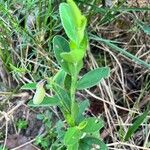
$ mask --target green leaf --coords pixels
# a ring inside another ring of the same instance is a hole
[[[43,101],[39,104],[37,104],[37,105],[33,103],[33,100],[30,100],[28,103],[29,106],[36,107],[42,107],[55,106],[59,106],[60,104],[60,102],[58,98],[56,97],[58,96],[49,97],[45,96],[47,97],[44,97]]]
[[[69,5],[71,9],[72,13],[74,17],[75,22],[77,25],[76,26],[80,27],[81,25],[81,15],[82,17],[80,9],[78,7],[73,0],[67,0],[67,2]]]
[[[43,100],[45,96],[46,93],[44,87],[44,83],[45,82],[41,81],[36,85],[36,91],[33,98],[33,103],[37,105],[38,104],[40,104]]]
[[[82,60],[84,56],[85,52],[85,50],[79,50],[81,49],[73,51],[72,51],[68,53],[64,52],[65,53],[61,53],[61,57],[67,62],[72,63],[76,63]]]
[[[64,3],[61,3],[59,7],[59,11],[62,24],[68,37],[73,41],[76,43],[78,43],[77,31],[76,28],[75,23],[76,25],[75,21],[74,16],[72,12],[71,8],[68,4]]]
[[[88,141],[85,141],[84,139],[80,141],[79,146],[79,150],[91,150],[92,148],[92,144],[88,144]]]
[[[74,145],[79,142],[80,136],[81,138],[82,134],[80,131],[77,127],[73,127],[69,128],[65,134],[64,141],[64,143],[66,146],[71,145],[69,146]]]
[[[79,143],[75,143],[74,145],[68,146],[67,145],[67,150],[79,150]]]
[[[82,121],[84,120],[84,115],[83,114],[87,107],[88,109],[89,105],[90,107],[89,100],[86,100],[82,101],[79,105],[79,110],[76,120],[74,121],[78,124]]]
[[[125,139],[126,142],[134,133],[144,121],[149,112],[149,110],[146,111],[136,119],[132,126],[130,126],[126,134],[124,139]]]
[[[65,79],[67,74],[66,73],[65,71],[61,69],[61,70],[58,71],[53,78],[53,81],[59,85],[63,86],[64,82]]]
[[[58,120],[56,123],[54,128],[56,129],[55,133],[57,134],[57,138],[58,138],[60,142],[63,142],[63,140],[65,132],[64,130],[65,124],[62,120]]]
[[[82,121],[78,126],[78,129],[81,130],[85,128],[87,124],[87,122],[86,121]]]
[[[53,83],[53,90],[58,97],[60,101],[61,102],[63,107],[64,107],[69,111],[70,111],[71,105],[71,101],[70,97],[67,92],[66,89],[65,89],[57,84],[55,83]]]
[[[14,65],[10,63],[10,65],[9,63],[10,67],[15,73],[22,74],[26,73],[27,70],[24,68],[19,67],[15,67]]]
[[[61,53],[62,58],[67,62],[71,63],[75,63],[80,62],[83,58],[86,52],[86,51],[88,44],[88,40],[87,35],[85,35],[81,43],[79,44],[81,45],[75,45],[77,44],[72,41],[71,40],[69,44],[70,48],[71,51],[69,52],[65,52]],[[84,33],[83,34],[84,36]]]
[[[149,35],[150,35],[150,26],[146,25],[142,25],[144,26],[140,25],[141,28],[144,32],[145,33]]]
[[[73,0],[67,0],[67,2],[69,5],[72,12],[73,17],[75,21],[74,24],[75,22],[76,31],[76,35],[78,38],[79,44],[81,42],[84,37],[84,33],[87,22],[87,18],[86,20],[85,16],[82,15],[80,10],[76,4]]]
[[[144,22],[140,21],[137,22],[139,26],[144,32],[145,33],[148,35],[150,35],[150,26],[146,25]]]
[[[82,60],[74,64],[69,66],[70,74],[73,75],[78,74],[83,66],[83,61]],[[71,62],[70,64],[72,64]]]
[[[65,62],[61,56],[61,53],[66,52],[70,52],[69,44],[66,39],[61,36],[57,35],[56,35],[53,40],[53,47],[56,59],[57,59],[57,61],[62,68],[62,69],[68,73],[70,73],[69,69],[69,65],[66,61]]]
[[[82,16],[81,20],[81,24],[80,27],[77,28],[77,34],[79,39],[79,43],[81,43],[84,38],[86,25],[87,25],[87,18],[86,20],[85,16]]]
[[[36,89],[36,87],[37,83],[28,83],[24,85],[21,87],[21,89],[26,90],[31,90]]]
[[[108,150],[108,148],[104,142],[94,137],[84,137],[84,138],[80,140],[79,146],[79,150],[91,150],[93,148],[93,144],[96,145],[100,146],[99,147],[99,150]]]
[[[99,119],[92,117],[91,118],[87,118],[80,123],[79,125],[80,127],[80,124],[84,124],[85,121],[86,125],[81,131],[83,132],[90,133],[92,133],[98,131],[103,127],[103,121]]]
[[[84,50],[82,51],[86,52],[86,49],[88,45],[88,39],[87,34],[85,34],[83,39],[81,43],[79,44],[81,45],[78,45],[72,41],[69,42],[70,49],[73,51],[76,51],[77,49]]]
[[[77,85],[77,89],[80,90],[92,87],[98,84],[103,78],[107,78],[109,76],[110,70],[108,67],[101,67],[103,68],[98,68],[91,71],[86,74],[78,81]]]

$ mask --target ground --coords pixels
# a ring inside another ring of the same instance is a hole
[[[150,141],[149,114],[145,116],[145,120],[132,135],[128,141],[124,141],[123,138],[129,127],[131,127],[136,118],[148,109],[150,93],[150,1],[146,0],[133,0],[123,1],[115,0],[109,1],[109,6],[97,0],[91,1],[83,0],[85,1],[76,1],[82,11],[86,16],[88,20],[87,32],[89,37],[89,46],[84,61],[84,66],[80,73],[81,76],[88,71],[98,67],[109,66],[111,71],[110,77],[102,81],[99,85],[84,91],[77,92],[76,96],[82,100],[89,99],[90,103],[90,107],[86,110],[85,115],[101,117],[105,124],[104,128],[100,131],[100,136],[108,146],[110,150],[112,149],[117,150],[121,149],[128,150],[146,150],[150,149]],[[66,36],[60,22],[60,18],[58,12],[59,0],[41,1],[8,1],[2,0],[0,4],[0,145],[0,149],[25,150],[47,149],[49,139],[53,139],[52,128],[57,121],[61,118],[63,120],[62,115],[57,107],[39,108],[28,107],[28,103],[34,94],[35,90],[22,90],[21,88],[25,83],[34,82],[38,82],[46,77],[53,76],[59,70],[59,66],[56,61],[52,47],[52,40],[55,35],[60,34]],[[52,125],[49,128],[50,121]],[[41,139],[36,137],[41,136]],[[41,120],[41,114],[43,115]]]

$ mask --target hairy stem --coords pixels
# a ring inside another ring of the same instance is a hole
[[[77,66],[75,63],[74,68],[74,73],[72,74],[71,81],[71,86],[70,90],[71,100],[71,115],[73,120],[74,120],[73,115],[74,110],[75,108],[74,109],[75,101],[75,96],[76,90],[77,76],[77,68],[76,70]]]

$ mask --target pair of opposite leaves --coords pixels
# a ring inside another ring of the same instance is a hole
[[[61,3],[59,9],[60,16],[62,24],[67,35],[70,40],[69,46],[70,48],[70,52],[63,52],[61,53],[61,57],[67,62],[72,63],[76,63],[82,60],[85,54],[85,53],[87,46],[87,37],[85,34],[85,29],[87,22],[86,18],[81,13],[81,12],[73,0],[67,0],[67,3]]]

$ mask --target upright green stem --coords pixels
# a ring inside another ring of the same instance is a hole
[[[76,77],[73,76],[72,78],[71,89],[70,94],[71,92],[71,99],[73,105],[75,101],[75,97],[76,87],[76,79],[77,81]]]
[[[73,114],[74,114],[75,100],[76,87],[77,79],[77,70],[76,72],[77,68],[76,70],[77,66],[75,63],[74,68],[75,66],[74,71],[73,75],[72,73],[71,82],[71,86],[70,90],[71,100],[71,114],[73,122],[74,122]]]

